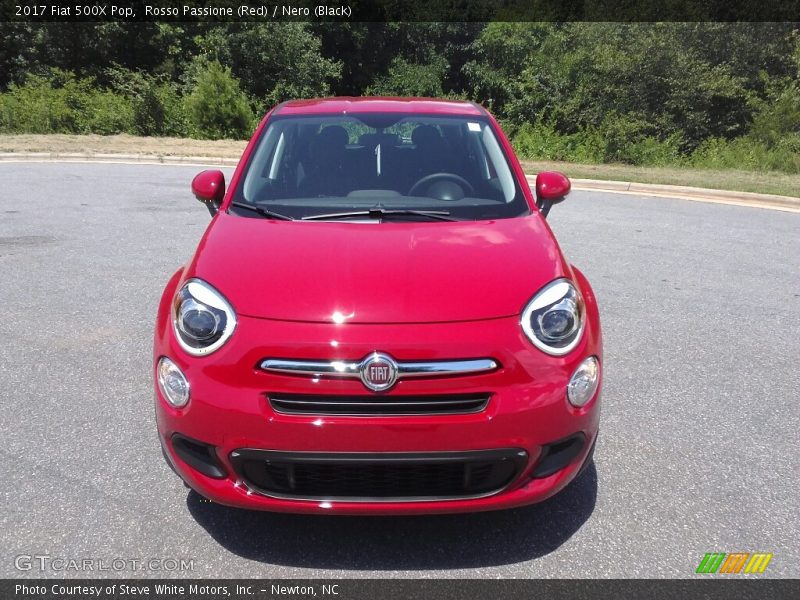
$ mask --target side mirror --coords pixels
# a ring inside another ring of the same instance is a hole
[[[568,178],[562,173],[553,171],[545,171],[538,174],[536,180],[536,204],[542,215],[546,218],[552,205],[563,201],[571,188],[571,184]]]
[[[191,184],[192,191],[196,198],[205,204],[212,216],[217,212],[224,196],[225,190],[225,177],[221,170],[205,170],[196,175]]]

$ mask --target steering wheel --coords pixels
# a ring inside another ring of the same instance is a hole
[[[467,180],[460,176],[452,173],[441,172],[425,176],[418,180],[411,188],[408,193],[409,196],[414,196],[416,192],[420,192],[423,187],[430,186],[434,182],[441,180],[455,183],[462,188],[466,195],[473,195],[475,191],[474,188]]]

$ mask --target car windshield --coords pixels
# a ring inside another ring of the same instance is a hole
[[[263,132],[249,161],[242,181],[235,193],[232,211],[243,216],[275,216],[296,219],[395,219],[427,221],[492,219],[519,216],[530,212],[507,158],[487,118],[381,113],[359,114],[273,117]]]

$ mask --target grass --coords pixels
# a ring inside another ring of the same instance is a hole
[[[160,156],[197,156],[219,158],[240,158],[247,142],[232,140],[198,140],[183,138],[153,137],[141,137],[122,134],[105,136],[97,135],[36,134],[0,134],[0,152],[35,152],[133,154]]]
[[[759,172],[739,170],[713,170],[673,167],[641,167],[619,164],[596,165],[542,161],[522,160],[523,166],[528,174],[544,170],[558,170],[575,179],[587,179],[610,180],[690,186],[705,188],[762,193],[800,197],[800,175],[772,172]],[[107,136],[93,135],[0,135],[0,152],[116,153],[161,156],[198,156],[218,158],[239,158],[245,146],[245,141],[225,140],[212,141],[175,138],[137,137],[124,134]]]
[[[739,170],[715,170],[677,167],[640,167],[622,164],[606,164],[598,165],[543,161],[522,160],[522,164],[527,174],[545,170],[555,170],[564,172],[568,177],[576,179],[591,179],[688,186],[714,189],[760,193],[796,197],[800,197],[800,175],[770,171],[762,172]]]

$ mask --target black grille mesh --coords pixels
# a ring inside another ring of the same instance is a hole
[[[249,486],[268,494],[289,497],[316,499],[422,499],[473,497],[493,493],[507,486],[520,471],[525,462],[526,454],[521,450],[508,449],[432,455],[406,454],[354,455],[319,455],[297,454],[252,450],[241,450],[231,455],[238,472]]]

